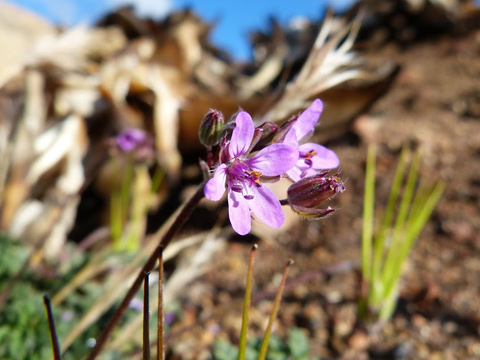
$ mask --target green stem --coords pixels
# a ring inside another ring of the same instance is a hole
[[[362,258],[362,271],[363,281],[370,283],[371,277],[371,268],[372,246],[373,233],[374,213],[375,180],[375,169],[376,149],[375,145],[371,145],[368,149],[366,170],[364,199],[363,210],[362,244],[361,254]]]
[[[272,311],[270,315],[269,321],[264,335],[257,360],[265,360],[267,352],[271,335],[273,324],[277,314],[285,285],[288,272],[289,268],[293,264],[293,260],[289,260],[289,261],[285,267],[281,283],[278,290],[274,303]]]
[[[246,355],[247,335],[249,313],[251,298],[252,277],[253,273],[253,265],[255,253],[259,246],[255,244],[251,248],[249,256],[249,263],[248,268],[245,294],[243,306],[242,321],[241,333],[240,337],[239,346],[238,360],[245,360]]]

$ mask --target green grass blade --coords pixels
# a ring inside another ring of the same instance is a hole
[[[409,152],[406,146],[402,151],[396,170],[393,182],[391,187],[386,209],[384,213],[382,224],[375,237],[373,253],[372,277],[372,281],[370,293],[372,303],[376,304],[381,301],[383,289],[381,280],[382,262],[384,256],[386,252],[385,246],[387,237],[388,230],[392,227],[396,205],[398,201],[407,164]]]
[[[409,154],[409,150],[406,148],[404,148],[401,153],[392,185],[389,196],[383,219],[382,225],[379,231],[379,237],[385,237],[384,233],[392,226],[396,205],[397,204],[402,185],[403,179],[405,175],[405,171],[407,166],[407,162]]]
[[[432,190],[427,192],[428,198],[425,200],[420,198],[418,203],[422,205],[418,212],[416,212],[408,224],[408,230],[406,234],[406,241],[405,241],[408,246],[404,247],[408,250],[412,247],[415,241],[426,224],[432,213],[439,201],[443,193],[445,187],[443,183],[437,183]]]
[[[398,252],[402,245],[401,244],[404,239],[405,226],[408,214],[411,207],[419,172],[420,156],[419,152],[417,152],[414,158],[408,175],[407,182],[404,189],[403,195],[400,201],[400,207],[395,222],[395,226],[392,241],[386,259],[384,269],[382,276],[382,282],[385,288],[386,289],[392,287],[392,284],[399,280],[395,278],[396,259],[398,255]]]
[[[394,264],[391,277],[389,283],[387,283],[385,291],[385,297],[387,298],[391,297],[394,291],[396,291],[398,281],[401,275],[402,268],[405,261],[411,252],[414,244],[440,199],[444,189],[444,184],[438,183],[431,192],[428,189],[424,190],[428,197],[426,201],[424,201],[425,196],[421,194],[418,199],[417,202],[421,208],[417,215],[407,224],[407,230],[405,234],[405,238],[401,248],[399,249],[395,264]]]

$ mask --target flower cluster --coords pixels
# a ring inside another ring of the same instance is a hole
[[[265,181],[273,182],[284,176],[295,182],[289,190],[287,199],[282,203],[288,203],[295,212],[310,218],[319,218],[330,214],[334,209],[318,209],[318,204],[344,190],[343,184],[336,174],[331,177],[327,177],[328,170],[338,167],[340,161],[334,152],[318,144],[307,142],[308,138],[312,135],[323,108],[322,102],[317,99],[312,105],[297,117],[289,121],[280,128],[274,124],[266,123],[256,128],[250,115],[242,110],[236,116],[233,131],[229,132],[223,121],[211,121],[212,113],[207,114],[208,120],[203,122],[199,134],[208,134],[208,138],[215,138],[215,132],[222,133],[222,139],[218,142],[218,151],[215,156],[210,153],[208,166],[213,175],[206,183],[204,191],[206,198],[213,201],[219,201],[227,191],[229,217],[233,228],[240,236],[249,233],[251,229],[251,215],[273,228],[280,228],[284,222],[284,215],[281,208],[282,204],[270,188],[264,185]]]

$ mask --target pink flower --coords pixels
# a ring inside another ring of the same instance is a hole
[[[288,177],[295,182],[305,177],[316,175],[318,170],[324,170],[338,167],[339,163],[339,159],[333,151],[321,145],[313,143],[304,143],[313,133],[319,118],[323,110],[323,105],[320,99],[316,99],[309,108],[306,109],[298,118],[292,126],[285,138],[284,143],[289,145],[297,149],[299,155],[294,167],[286,172]]]
[[[133,128],[126,130],[116,137],[115,141],[119,148],[124,152],[129,152],[146,143],[149,139],[148,134],[142,130]]]
[[[217,167],[212,178],[206,183],[204,192],[206,197],[214,202],[220,200],[227,189],[229,216],[233,228],[239,235],[245,235],[251,231],[251,212],[261,221],[273,228],[280,228],[284,222],[284,215],[279,201],[272,190],[262,184],[261,176],[274,177],[284,174],[294,166],[298,159],[298,152],[295,147],[285,144],[272,144],[262,149],[251,158],[247,157],[255,144],[252,144],[255,130],[251,116],[243,111],[236,116],[236,124],[229,142],[222,147],[221,162]]]

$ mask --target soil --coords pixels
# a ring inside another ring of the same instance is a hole
[[[237,343],[241,317],[240,306],[235,306],[242,298],[248,251],[254,242],[261,246],[256,256],[254,295],[249,335],[261,334],[269,314],[272,297],[265,293],[276,289],[285,263],[291,258],[295,261],[289,273],[289,284],[284,294],[275,329],[276,334],[284,337],[291,326],[301,327],[310,338],[311,357],[325,359],[480,359],[480,353],[480,119],[480,30],[462,36],[442,35],[429,40],[399,45],[393,42],[377,50],[374,57],[378,63],[395,62],[401,67],[389,89],[366,112],[354,119],[348,132],[330,138],[326,145],[336,151],[341,160],[342,178],[346,180],[346,191],[334,199],[331,205],[340,209],[323,221],[301,221],[271,242],[254,237],[231,237],[227,249],[229,256],[216,258],[210,271],[185,292],[182,321],[174,325],[169,345],[182,359],[206,357],[215,338],[222,337]],[[357,318],[356,309],[359,293],[359,269],[362,208],[366,151],[369,144],[377,144],[377,204],[385,204],[401,148],[405,145],[421,150],[423,157],[421,176],[435,181],[439,179],[446,184],[446,190],[405,265],[398,305],[391,321],[376,330],[361,324]],[[196,324],[187,328],[189,333],[178,333],[192,318]]]

